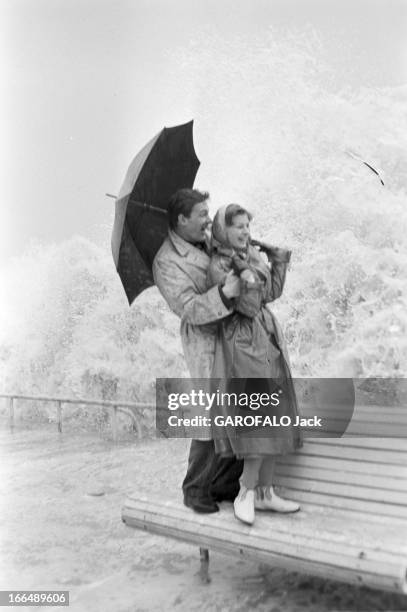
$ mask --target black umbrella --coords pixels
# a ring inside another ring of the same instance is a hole
[[[116,201],[115,217],[111,243],[114,262],[130,304],[143,290],[154,285],[152,270],[153,260],[168,232],[167,205],[170,198],[179,188],[192,188],[196,174],[200,164],[195,152],[193,142],[193,121],[183,125],[165,128],[150,141],[138,154],[131,163]]]

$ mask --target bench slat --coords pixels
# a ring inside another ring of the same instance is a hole
[[[385,465],[387,470],[389,465],[400,465],[405,466],[407,462],[406,455],[402,452],[378,449],[372,449],[339,445],[327,442],[323,443],[317,443],[310,440],[305,441],[304,446],[297,454],[299,456],[308,455],[306,456],[331,457],[339,460],[346,459],[363,462],[379,462]]]
[[[377,500],[377,491],[374,491],[374,497],[370,498],[370,490],[375,489],[386,490],[382,492],[383,500],[388,495],[387,503],[392,503],[394,499],[398,498],[398,493],[402,494],[407,492],[407,470],[404,468],[405,476],[398,479],[388,475],[361,474],[341,469],[342,465],[338,461],[335,468],[315,466],[310,467],[298,461],[295,465],[280,463],[276,465],[276,473],[282,477],[287,476],[306,479],[313,482],[316,481],[327,482],[333,485],[336,484],[355,486],[361,489],[367,489],[366,494],[363,498]],[[344,494],[341,486],[339,494]],[[395,503],[404,503],[400,502],[395,501]],[[407,494],[405,498],[407,503]]]
[[[290,499],[303,503],[355,512],[355,514],[362,514],[369,515],[372,520],[376,517],[384,517],[387,519],[397,518],[405,520],[406,516],[406,510],[404,506],[398,505],[389,505],[377,502],[324,494],[320,492],[305,490],[286,485],[281,478],[276,476],[275,485],[282,487],[282,495]]]
[[[384,423],[375,423],[354,419],[353,418],[346,430],[346,435],[363,436],[381,436],[404,440],[407,436],[407,426],[403,423],[390,422]]]
[[[358,486],[354,485],[328,482],[321,482],[316,480],[292,476],[278,476],[278,481],[285,486],[296,489],[315,492],[337,497],[338,496],[358,500],[378,502],[388,506],[397,505],[404,506],[407,513],[407,493],[400,491],[394,491],[390,492],[375,488]]]
[[[265,552],[270,549],[276,554],[291,556],[307,560],[348,567],[352,566],[356,569],[363,567],[364,571],[368,571],[374,573],[383,571],[383,564],[387,565],[387,573],[392,574],[398,571],[400,556],[389,554],[379,550],[373,553],[370,548],[358,546],[346,545],[336,542],[333,547],[327,539],[322,541],[315,537],[306,537],[297,531],[293,533],[293,525],[290,531],[278,531],[274,528],[264,529],[265,522],[270,523],[271,518],[257,520],[257,527],[247,527],[239,523],[231,516],[231,512],[219,522],[205,523],[195,523],[191,524],[186,516],[181,514],[174,514],[167,508],[156,513],[151,511],[151,505],[140,514],[137,503],[132,506],[128,504],[124,513],[126,523],[130,523],[137,516],[141,517],[145,527],[162,525],[166,529],[174,529],[187,531],[187,526],[183,526],[185,520],[193,531],[188,533],[189,537],[193,534],[205,537],[216,537],[236,546],[248,545],[248,541]]]
[[[407,439],[380,438],[374,437],[368,437],[370,438],[352,436],[346,437],[346,433],[344,437],[332,439],[320,440],[310,439],[306,442],[315,445],[332,444],[333,446],[337,446],[345,448],[347,447],[366,448],[378,449],[392,451],[398,451],[407,454]],[[405,459],[407,455],[403,458]]]
[[[318,411],[317,416],[323,419],[325,426],[330,425],[329,431],[343,431],[346,425],[346,435],[351,431],[358,431],[361,437],[369,435],[374,436],[379,438],[393,436],[397,438],[406,438],[407,426],[406,418],[397,415],[391,418],[385,415],[381,415],[355,414],[349,423],[345,423],[343,419],[335,418],[328,414]]]
[[[375,415],[377,414],[382,415],[397,416],[402,418],[407,419],[407,410],[405,406],[392,406],[370,405],[365,405],[357,404],[355,407],[354,414],[362,414]]]
[[[390,410],[385,410],[381,407],[372,407],[370,410],[369,407],[362,407],[356,406],[352,415],[352,420],[362,420],[366,422],[371,420],[379,422],[398,422],[402,424],[407,424],[407,411],[405,407],[393,408]],[[303,411],[301,411],[301,405],[299,409],[300,414],[307,418],[315,415],[319,417],[329,418],[331,420],[335,419],[337,422],[345,420],[343,416],[341,420],[340,408],[335,410],[331,408],[325,409],[322,407],[308,407]]]
[[[362,422],[379,423],[396,423],[402,425],[406,425],[407,421],[407,412],[405,409],[403,413],[398,413],[394,412],[390,413],[382,412],[372,413],[360,411],[356,410],[352,417],[352,421]]]
[[[318,468],[323,467],[327,469],[340,470],[356,474],[365,474],[379,475],[388,477],[390,471],[388,465],[382,463],[376,462],[356,460],[351,459],[349,460],[337,457],[326,457],[321,462],[321,456],[313,455],[303,452],[296,454],[288,455],[278,460],[277,464],[299,466],[314,467]],[[398,480],[407,479],[407,464],[401,464],[394,467],[390,476],[393,479]]]
[[[405,578],[406,563],[396,555],[390,555],[383,551],[363,547],[342,545],[338,542],[331,543],[326,538],[322,544],[318,537],[318,530],[311,537],[303,535],[301,528],[303,521],[287,520],[279,523],[279,530],[273,528],[274,521],[268,517],[259,517],[256,527],[246,527],[235,520],[230,509],[222,509],[220,515],[198,516],[187,509],[167,503],[141,501],[132,499],[127,501],[122,512],[122,518],[128,525],[138,527],[224,552],[233,552],[293,570],[320,575],[324,577],[393,590],[406,591]],[[285,533],[281,526],[286,524]],[[296,521],[299,527],[295,531]]]
[[[294,541],[303,545],[311,545],[317,548],[335,547],[337,551],[358,556],[361,550],[365,551],[369,559],[368,550],[378,551],[390,563],[394,562],[394,557],[407,559],[407,519],[393,523],[376,523],[372,533],[372,525],[368,523],[361,512],[356,518],[353,513],[345,511],[330,511],[321,507],[304,504],[300,512],[286,515],[272,512],[257,512],[255,527],[251,529],[261,530],[263,537],[281,541]],[[229,529],[236,531],[246,527],[234,518],[232,503],[224,502],[220,504],[221,512],[210,517],[192,514],[197,523],[208,524],[208,519],[211,525],[219,524],[225,532]],[[156,507],[155,499],[129,497],[126,502],[126,508],[136,507],[140,510],[142,505],[151,517],[156,513],[160,514],[168,506],[167,502],[162,502]],[[169,505],[171,513],[176,511],[190,515],[190,511],[178,502],[170,501]]]

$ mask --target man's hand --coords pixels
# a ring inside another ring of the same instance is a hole
[[[235,275],[232,269],[227,275],[225,282],[222,288],[224,295],[229,299],[236,297],[240,295],[240,281],[239,277]]]

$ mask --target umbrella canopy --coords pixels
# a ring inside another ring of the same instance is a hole
[[[130,165],[116,201],[115,217],[111,243],[114,262],[130,304],[143,290],[154,285],[152,270],[153,260],[168,232],[167,205],[170,198],[179,188],[192,188],[196,174],[200,164],[195,152],[193,142],[193,121],[182,125],[163,129],[139,152]]]

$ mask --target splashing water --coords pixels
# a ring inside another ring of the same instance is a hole
[[[237,200],[255,213],[252,234],[293,249],[293,257],[284,297],[274,308],[284,322],[295,374],[313,376],[403,376],[406,371],[406,332],[407,314],[405,299],[407,271],[406,235],[407,223],[407,86],[393,88],[352,90],[342,88],[324,62],[321,43],[314,31],[309,28],[282,36],[273,31],[254,41],[241,37],[225,41],[207,34],[192,44],[188,52],[180,52],[178,60],[183,67],[196,117],[199,152],[206,164],[198,178],[211,192],[214,206]],[[377,175],[357,158],[371,164],[384,180],[384,187]]]
[[[169,106],[182,96],[185,110],[196,118],[195,139],[202,164],[196,186],[210,189],[212,208],[236,200],[254,212],[252,235],[294,250],[283,298],[273,307],[285,330],[295,376],[374,376],[401,377],[406,375],[407,337],[406,281],[407,187],[407,87],[358,90],[341,89],[324,61],[320,42],[312,30],[277,35],[272,31],[258,40],[241,38],[225,40],[206,32],[174,56],[173,88],[166,92]],[[27,391],[68,391],[82,394],[139,399],[149,397],[156,376],[185,376],[176,318],[169,314],[156,290],[149,290],[129,310],[109,253],[78,236],[58,245],[37,247],[2,271],[8,306],[3,309],[1,367],[5,387]],[[372,172],[357,157],[377,168],[386,185]]]

